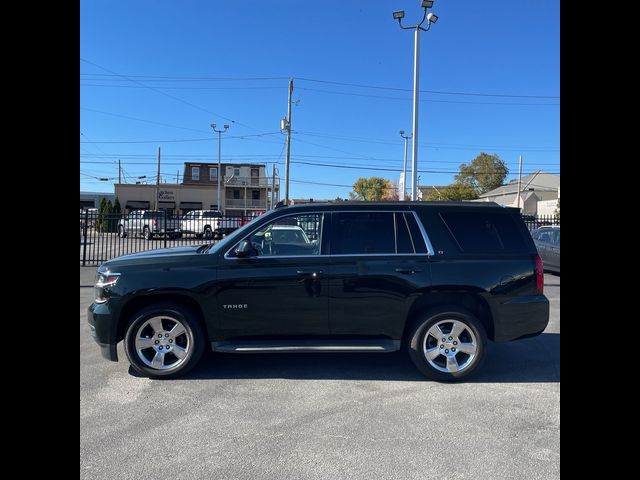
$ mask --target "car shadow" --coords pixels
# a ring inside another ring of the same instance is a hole
[[[200,364],[179,380],[262,379],[281,378],[303,380],[362,380],[395,381],[424,381],[425,377],[418,372],[404,350],[387,354],[363,353],[303,353],[251,354],[206,353]],[[560,333],[544,333],[537,337],[505,343],[490,344],[482,370],[467,382],[473,383],[555,383],[560,381],[559,365],[560,361]],[[138,376],[130,367],[130,375]]]

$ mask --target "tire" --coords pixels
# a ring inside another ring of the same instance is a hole
[[[143,235],[144,239],[149,240],[150,240],[154,237],[153,236],[150,230],[146,225],[143,229]]]
[[[213,239],[216,240],[220,240],[223,236],[222,232],[221,232],[217,230],[213,232]]]
[[[140,374],[154,379],[167,379],[176,378],[185,374],[197,364],[203,355],[206,337],[195,312],[186,306],[163,302],[147,306],[134,315],[127,328],[124,342],[126,355],[133,369]],[[180,327],[179,334],[175,336],[171,334],[173,327]],[[180,356],[173,353],[180,350]]]
[[[208,226],[204,228],[203,234],[203,238],[206,239],[212,239],[213,237],[213,232],[209,226]]]
[[[125,238],[127,235],[125,231],[123,226],[121,224],[118,228],[118,236],[121,238]]]
[[[418,318],[414,323],[408,335],[408,352],[413,362],[421,373],[431,380],[446,382],[453,382],[468,378],[479,370],[485,357],[487,345],[487,338],[484,326],[473,314],[463,308],[452,306],[439,308],[430,311]],[[440,338],[435,339],[436,327]],[[452,331],[455,325],[457,331]]]

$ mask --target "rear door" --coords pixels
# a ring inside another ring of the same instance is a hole
[[[332,213],[330,250],[331,260],[331,271],[329,279],[329,321],[331,333],[335,335],[382,336],[397,339],[401,336],[406,317],[417,289],[430,285],[430,267],[426,244],[414,214],[409,211],[361,211],[345,212],[337,211]]]

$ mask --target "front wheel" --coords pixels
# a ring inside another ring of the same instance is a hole
[[[124,238],[126,237],[126,233],[124,228],[121,224],[118,228],[118,235],[120,238]]]
[[[464,309],[456,307],[435,309],[416,321],[409,335],[409,342],[408,349],[410,357],[418,369],[428,378],[438,381],[457,381],[467,378],[479,370],[486,352],[487,338],[484,326],[474,315]]]
[[[169,303],[158,303],[144,308],[136,314],[127,329],[125,337],[125,352],[133,369],[144,376],[161,379],[175,378],[185,374],[197,364],[204,352],[205,340],[205,334],[194,311],[182,305]]]
[[[146,240],[151,240],[153,237],[149,228],[145,226],[143,230],[143,238]]]
[[[203,233],[204,240],[205,239],[212,239],[213,235],[213,232],[211,228],[207,226],[204,230]]]

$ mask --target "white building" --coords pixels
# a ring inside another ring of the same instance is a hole
[[[558,197],[559,199],[560,177],[561,176],[540,171],[538,172],[522,177],[521,181],[520,202],[520,206],[522,213],[535,215],[539,214],[548,215],[553,214]],[[474,201],[489,201],[498,203],[500,205],[514,207],[518,207],[518,180],[516,179],[511,181],[507,184],[480,195],[480,198]]]

